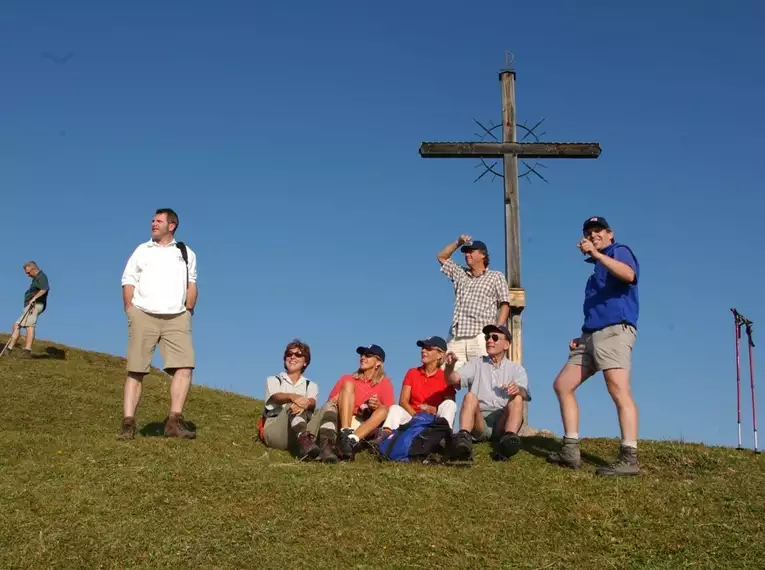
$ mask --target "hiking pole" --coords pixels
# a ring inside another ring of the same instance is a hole
[[[734,316],[735,351],[736,377],[737,416],[738,442],[737,449],[742,451],[741,410],[740,381],[740,325],[739,316],[735,308],[730,309]]]
[[[746,331],[748,339],[749,351],[749,358],[750,378],[752,401],[753,426],[754,448],[754,453],[759,454],[758,445],[756,407],[755,384],[754,373],[753,350],[754,344],[752,336],[753,330],[753,323],[746,318]]]
[[[31,303],[25,310],[21,317],[19,321],[19,323],[23,322],[26,317],[30,311],[32,306]],[[10,343],[12,336],[13,335],[11,335],[0,352],[0,357],[2,357],[5,353],[7,348]]]

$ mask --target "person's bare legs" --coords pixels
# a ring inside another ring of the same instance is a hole
[[[381,405],[376,409],[374,410],[370,417],[361,424],[354,432],[357,437],[361,440],[365,439],[385,421],[388,411],[386,406]]]
[[[628,444],[632,447],[637,447],[638,425],[638,412],[637,407],[632,397],[630,386],[629,369],[615,368],[603,371],[608,390],[617,408],[619,422],[621,432],[622,444]]]
[[[141,373],[129,372],[125,381],[123,395],[123,414],[124,418],[134,418],[137,408],[141,398],[142,390],[142,385],[145,374]]]
[[[18,323],[14,323],[12,333],[6,350],[12,350],[17,342],[20,335],[20,327]]]
[[[171,407],[170,412],[173,414],[182,414],[192,381],[192,369],[188,368],[178,368],[173,371],[173,375],[171,383]]]
[[[503,417],[504,425],[504,432],[510,432],[517,434],[522,426],[523,418],[523,398],[517,394],[506,405]]]
[[[559,401],[559,405],[565,434],[568,437],[578,436],[579,426],[579,414],[578,405],[574,394],[575,390],[592,374],[587,373],[581,365],[570,363],[566,363],[556,378],[553,385],[554,390]]]
[[[25,333],[25,350],[31,351],[32,347],[35,337],[35,326],[27,326]]]
[[[484,425],[483,418],[479,408],[479,403],[477,397],[472,392],[468,392],[463,399],[460,415],[460,431],[464,431],[471,433],[478,431],[483,432]]]
[[[350,381],[346,381],[341,388],[338,399],[339,427],[341,430],[345,428],[350,428],[352,423],[353,413],[355,398],[355,384]]]

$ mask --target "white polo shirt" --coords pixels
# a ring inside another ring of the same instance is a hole
[[[274,376],[269,376],[266,382],[265,407],[268,411],[270,415],[278,415],[284,404],[280,404],[268,403],[271,396],[278,393],[298,394],[298,395],[317,400],[319,390],[318,385],[314,382],[301,375],[297,382],[293,383],[286,373],[282,372]]]
[[[131,285],[135,286],[132,302],[135,307],[150,314],[179,314],[186,311],[187,280],[187,267],[175,240],[164,247],[150,239],[136,248],[127,263],[122,276],[122,285]],[[196,255],[187,245],[188,261],[188,283],[196,283],[197,277]]]

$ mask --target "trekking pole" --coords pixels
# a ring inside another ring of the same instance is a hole
[[[19,319],[19,323],[23,322],[26,317],[27,316],[31,309],[31,303],[25,310],[20,320]],[[12,335],[11,335],[0,352],[0,357],[2,357],[6,351],[12,337]]]
[[[754,344],[752,336],[753,330],[753,323],[747,319],[746,322],[746,332],[748,337],[750,378],[752,401],[753,426],[754,448],[754,453],[756,454],[760,453],[758,449],[757,418],[756,413],[756,405],[755,386],[754,371],[753,350]]]
[[[741,411],[740,380],[740,323],[738,314],[735,308],[730,309],[734,316],[735,351],[736,377],[737,418],[738,440],[737,450],[742,450]]]

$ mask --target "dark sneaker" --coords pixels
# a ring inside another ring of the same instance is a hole
[[[28,349],[24,348],[19,352],[19,356],[23,358],[27,358],[31,357],[32,353],[31,349]]]
[[[118,433],[117,438],[119,440],[132,440],[135,438],[136,426],[134,418],[130,417],[125,417],[123,421],[120,432]]]
[[[382,443],[392,432],[392,430],[385,428],[379,428],[376,432],[375,437],[368,442],[374,447],[379,448]]]
[[[500,460],[500,461],[509,459],[516,454],[517,454],[521,446],[521,440],[519,436],[513,432],[505,432],[500,437],[497,443],[495,454],[495,459]]]
[[[635,476],[640,474],[640,470],[637,457],[637,449],[632,447],[621,446],[619,456],[615,462],[608,466],[600,467],[596,470],[596,475],[609,476]]]
[[[14,356],[16,351],[13,349],[7,349],[3,352],[3,356],[9,356],[7,357]]]
[[[453,439],[452,454],[454,459],[466,461],[472,460],[472,437],[470,433],[466,431],[461,431],[454,435]]]
[[[340,459],[354,460],[357,446],[350,436],[352,430],[345,428],[339,435],[337,445]]]
[[[326,463],[337,463],[339,459],[335,451],[335,447],[334,443],[328,439],[321,439],[319,445],[320,450],[319,457],[319,461]]]
[[[297,440],[299,447],[301,459],[308,459],[313,460],[319,455],[321,450],[317,444],[316,444],[314,435],[304,430],[297,438]]]
[[[562,443],[560,451],[551,453],[547,456],[547,461],[561,466],[576,469],[581,468],[581,456],[579,439],[575,439],[564,437]]]
[[[167,437],[172,437],[184,439],[193,439],[196,437],[196,433],[188,429],[185,424],[184,419],[182,414],[171,414],[168,417],[164,425],[164,435]]]

